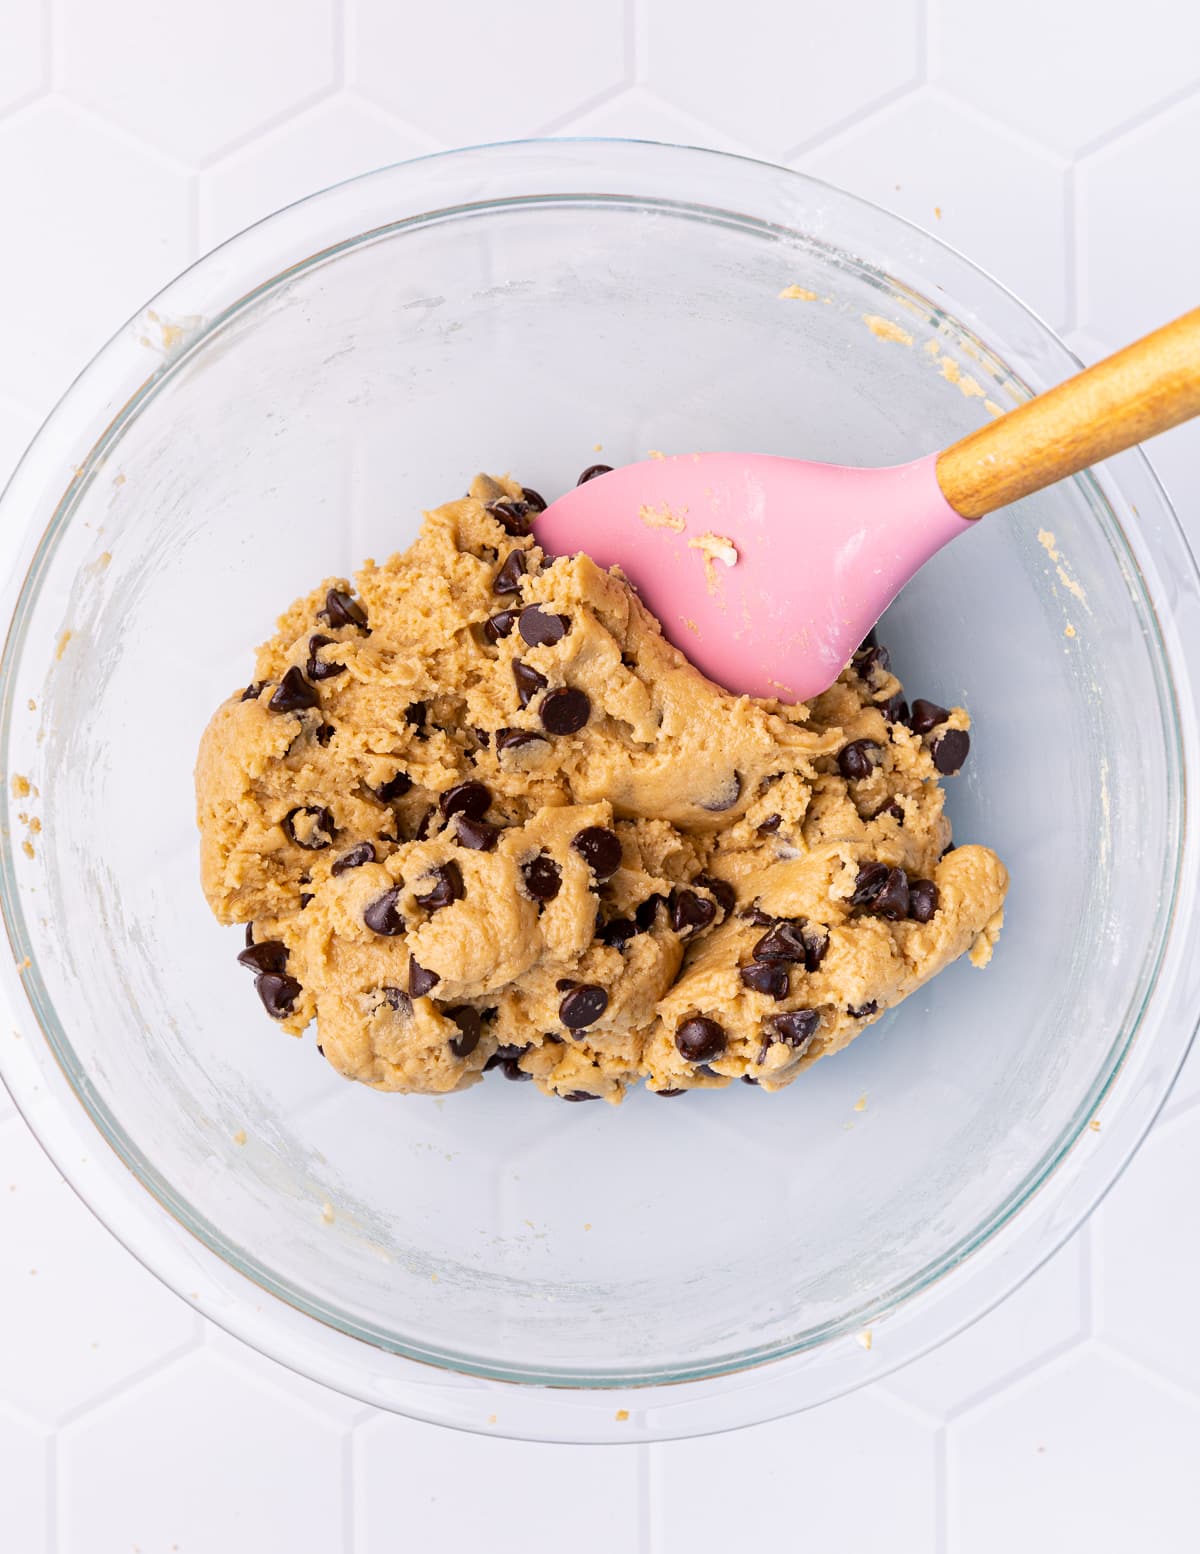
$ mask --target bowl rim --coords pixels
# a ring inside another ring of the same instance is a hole
[[[1129,513],[1128,487],[1176,550],[1174,582],[1189,606],[1158,626],[1159,665],[1174,702],[1180,792],[1176,876],[1143,1006],[1116,1061],[1055,1149],[972,1237],[907,1289],[807,1342],[673,1378],[573,1380],[472,1370],[361,1342],[366,1336],[284,1293],[264,1272],[226,1254],[141,1173],[68,1076],[36,995],[39,982],[15,882],[12,840],[0,837],[0,906],[16,964],[2,967],[15,1011],[19,985],[27,996],[42,1040],[0,1050],[0,1068],[21,1113],[74,1189],[138,1259],[192,1304],[262,1352],[362,1400],[433,1421],[534,1439],[633,1440],[703,1433],[775,1417],[851,1389],[924,1352],[998,1303],[1055,1251],[1118,1177],[1166,1096],[1191,1039],[1187,1016],[1200,1006],[1177,965],[1160,1001],[1178,1026],[1148,1041],[1128,1047],[1195,915],[1195,867],[1184,873],[1195,843],[1185,821],[1183,748],[1196,755],[1194,701],[1176,692],[1200,641],[1195,615],[1200,583],[1186,538],[1144,455],[1124,455],[1120,483],[1108,472],[1081,478],[1091,502],[1106,511],[1139,574],[1143,569],[1116,512]],[[131,395],[125,365],[128,323],[103,346],[50,412],[0,497],[0,516],[27,511],[25,548],[4,593],[8,629],[0,663],[0,769],[6,769],[15,664],[22,646],[21,611],[37,593],[39,570],[92,471],[128,417],[234,314],[283,280],[277,271],[187,334]],[[297,214],[325,208],[332,199],[425,169],[495,176],[508,159],[518,179],[532,173],[525,159],[553,161],[567,148],[620,159],[651,153],[690,167],[716,165],[819,193],[843,215],[860,214],[951,268],[1035,328],[1040,347],[1068,367],[1077,360],[1055,334],[1000,284],[931,233],[807,175],[730,153],[628,139],[570,137],[511,141],[434,153],[360,175],[294,202],[232,237],[177,276],[130,321],[178,312],[176,300],[197,278],[231,284],[223,268],[233,253]],[[1085,1155],[1102,1157],[1104,1169],[1081,1165],[1088,1119],[1120,1079],[1121,1095]],[[888,1341],[866,1365],[852,1329],[887,1317]],[[71,420],[99,430],[85,458],[66,460],[54,445],[68,445]],[[479,1408],[495,1404],[498,1383],[533,1383],[504,1389],[504,1425]],[[395,227],[462,212],[457,203],[388,224]],[[95,392],[119,413],[97,424]],[[330,249],[319,249],[282,274],[323,261]],[[378,230],[367,226],[337,248],[368,241]],[[1001,1235],[1020,1210],[1025,1236]],[[627,1399],[629,1419],[615,1419],[614,1396]],[[91,1155],[98,1131],[113,1150]],[[1034,1219],[1051,1226],[1035,1248]],[[62,491],[45,523],[47,492]],[[1142,548],[1149,544],[1143,517],[1135,525]],[[493,196],[468,208],[516,203]],[[1155,621],[1154,595],[1143,585],[1146,606]],[[105,375],[120,383],[115,401]],[[1170,653],[1163,635],[1180,640]]]

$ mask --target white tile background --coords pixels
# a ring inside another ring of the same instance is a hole
[[[1199,301],[1200,8],[1189,0],[1010,0],[738,0],[124,0],[0,0],[0,480],[65,384],[114,327],[189,259],[270,209],[350,173],[445,145],[533,133],[626,134],[706,143],[788,162],[861,192],[944,236],[1012,285],[1089,359]],[[1194,1058],[1148,1145],[1090,1226],[1002,1309],[925,1361],[817,1412],[731,1437],[652,1448],[550,1448],[463,1437],[363,1409],[266,1363],[201,1321],[129,1258],[81,1207],[0,1098],[0,1554],[390,1554],[411,1549],[702,1554],[731,1547],[867,1554],[1097,1554],[1200,1549],[1200,1062]],[[1161,438],[1150,451],[1195,541],[1200,541],[1200,426]],[[0,572],[11,558],[13,535],[0,533]]]

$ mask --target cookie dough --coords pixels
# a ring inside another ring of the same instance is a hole
[[[529,534],[542,499],[511,481],[477,476],[468,496],[429,513],[413,547],[348,579],[332,577],[292,605],[258,655],[253,682],[219,707],[203,736],[196,773],[203,889],[220,922],[248,924],[243,954],[268,1014],[297,1036],[315,1019],[322,1053],[340,1073],[380,1089],[435,1094],[466,1088],[492,1069],[569,1100],[618,1099],[639,1078],[660,1095],[745,1081],[775,1091],[856,1035],[965,951],[984,963],[1001,923],[1007,876],[996,854],[977,844],[953,849],[940,778],[959,770],[969,753],[968,714],[917,700],[909,709],[882,647],[866,644],[830,691],[802,706],[730,696],[702,677],[670,643],[619,572],[603,572],[585,555],[548,558]]]

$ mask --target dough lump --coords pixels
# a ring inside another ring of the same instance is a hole
[[[331,577],[293,604],[258,654],[253,682],[220,705],[203,736],[196,776],[203,890],[220,922],[249,924],[244,960],[268,1012],[296,1036],[315,1019],[323,1055],[342,1074],[383,1090],[437,1094],[466,1088],[494,1068],[568,1100],[618,1099],[638,1079],[660,1094],[747,1080],[774,1091],[857,1034],[967,950],[983,964],[1001,924],[1007,876],[996,854],[978,844],[953,849],[940,778],[967,758],[966,711],[906,703],[883,648],[864,647],[830,690],[803,706],[731,696],[706,680],[670,643],[618,571],[604,572],[585,555],[546,557],[529,532],[538,500],[511,480],[478,476],[468,496],[430,512],[412,548],[349,579]]]

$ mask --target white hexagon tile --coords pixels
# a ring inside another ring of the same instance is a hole
[[[418,6],[379,0],[0,0],[0,480],[60,391],[109,334],[192,256],[282,204],[369,167],[453,144],[542,132],[666,137],[789,162],[883,204],[959,246],[1032,303],[1089,359],[1197,302],[1200,8],[1177,0],[1015,0],[1000,9],[950,0],[865,0],[848,7],[807,0],[523,0]],[[1200,1059],[1194,1057],[1147,1145],[1089,1226],[1001,1308],[932,1355],[818,1412],[726,1437],[650,1448],[551,1448],[456,1436],[364,1408],[287,1374],[195,1318],[92,1220],[0,1098],[0,1548],[7,1554],[373,1554],[421,1548],[705,1553],[747,1542],[764,1551],[812,1547],[852,1554],[1113,1554],[1194,1551],[1200,1522],[1200,1216]],[[1194,542],[1200,539],[1200,432],[1186,427],[1152,448]],[[10,568],[15,535],[0,535],[0,574]],[[862,1356],[865,1380],[881,1362],[882,1344]]]

